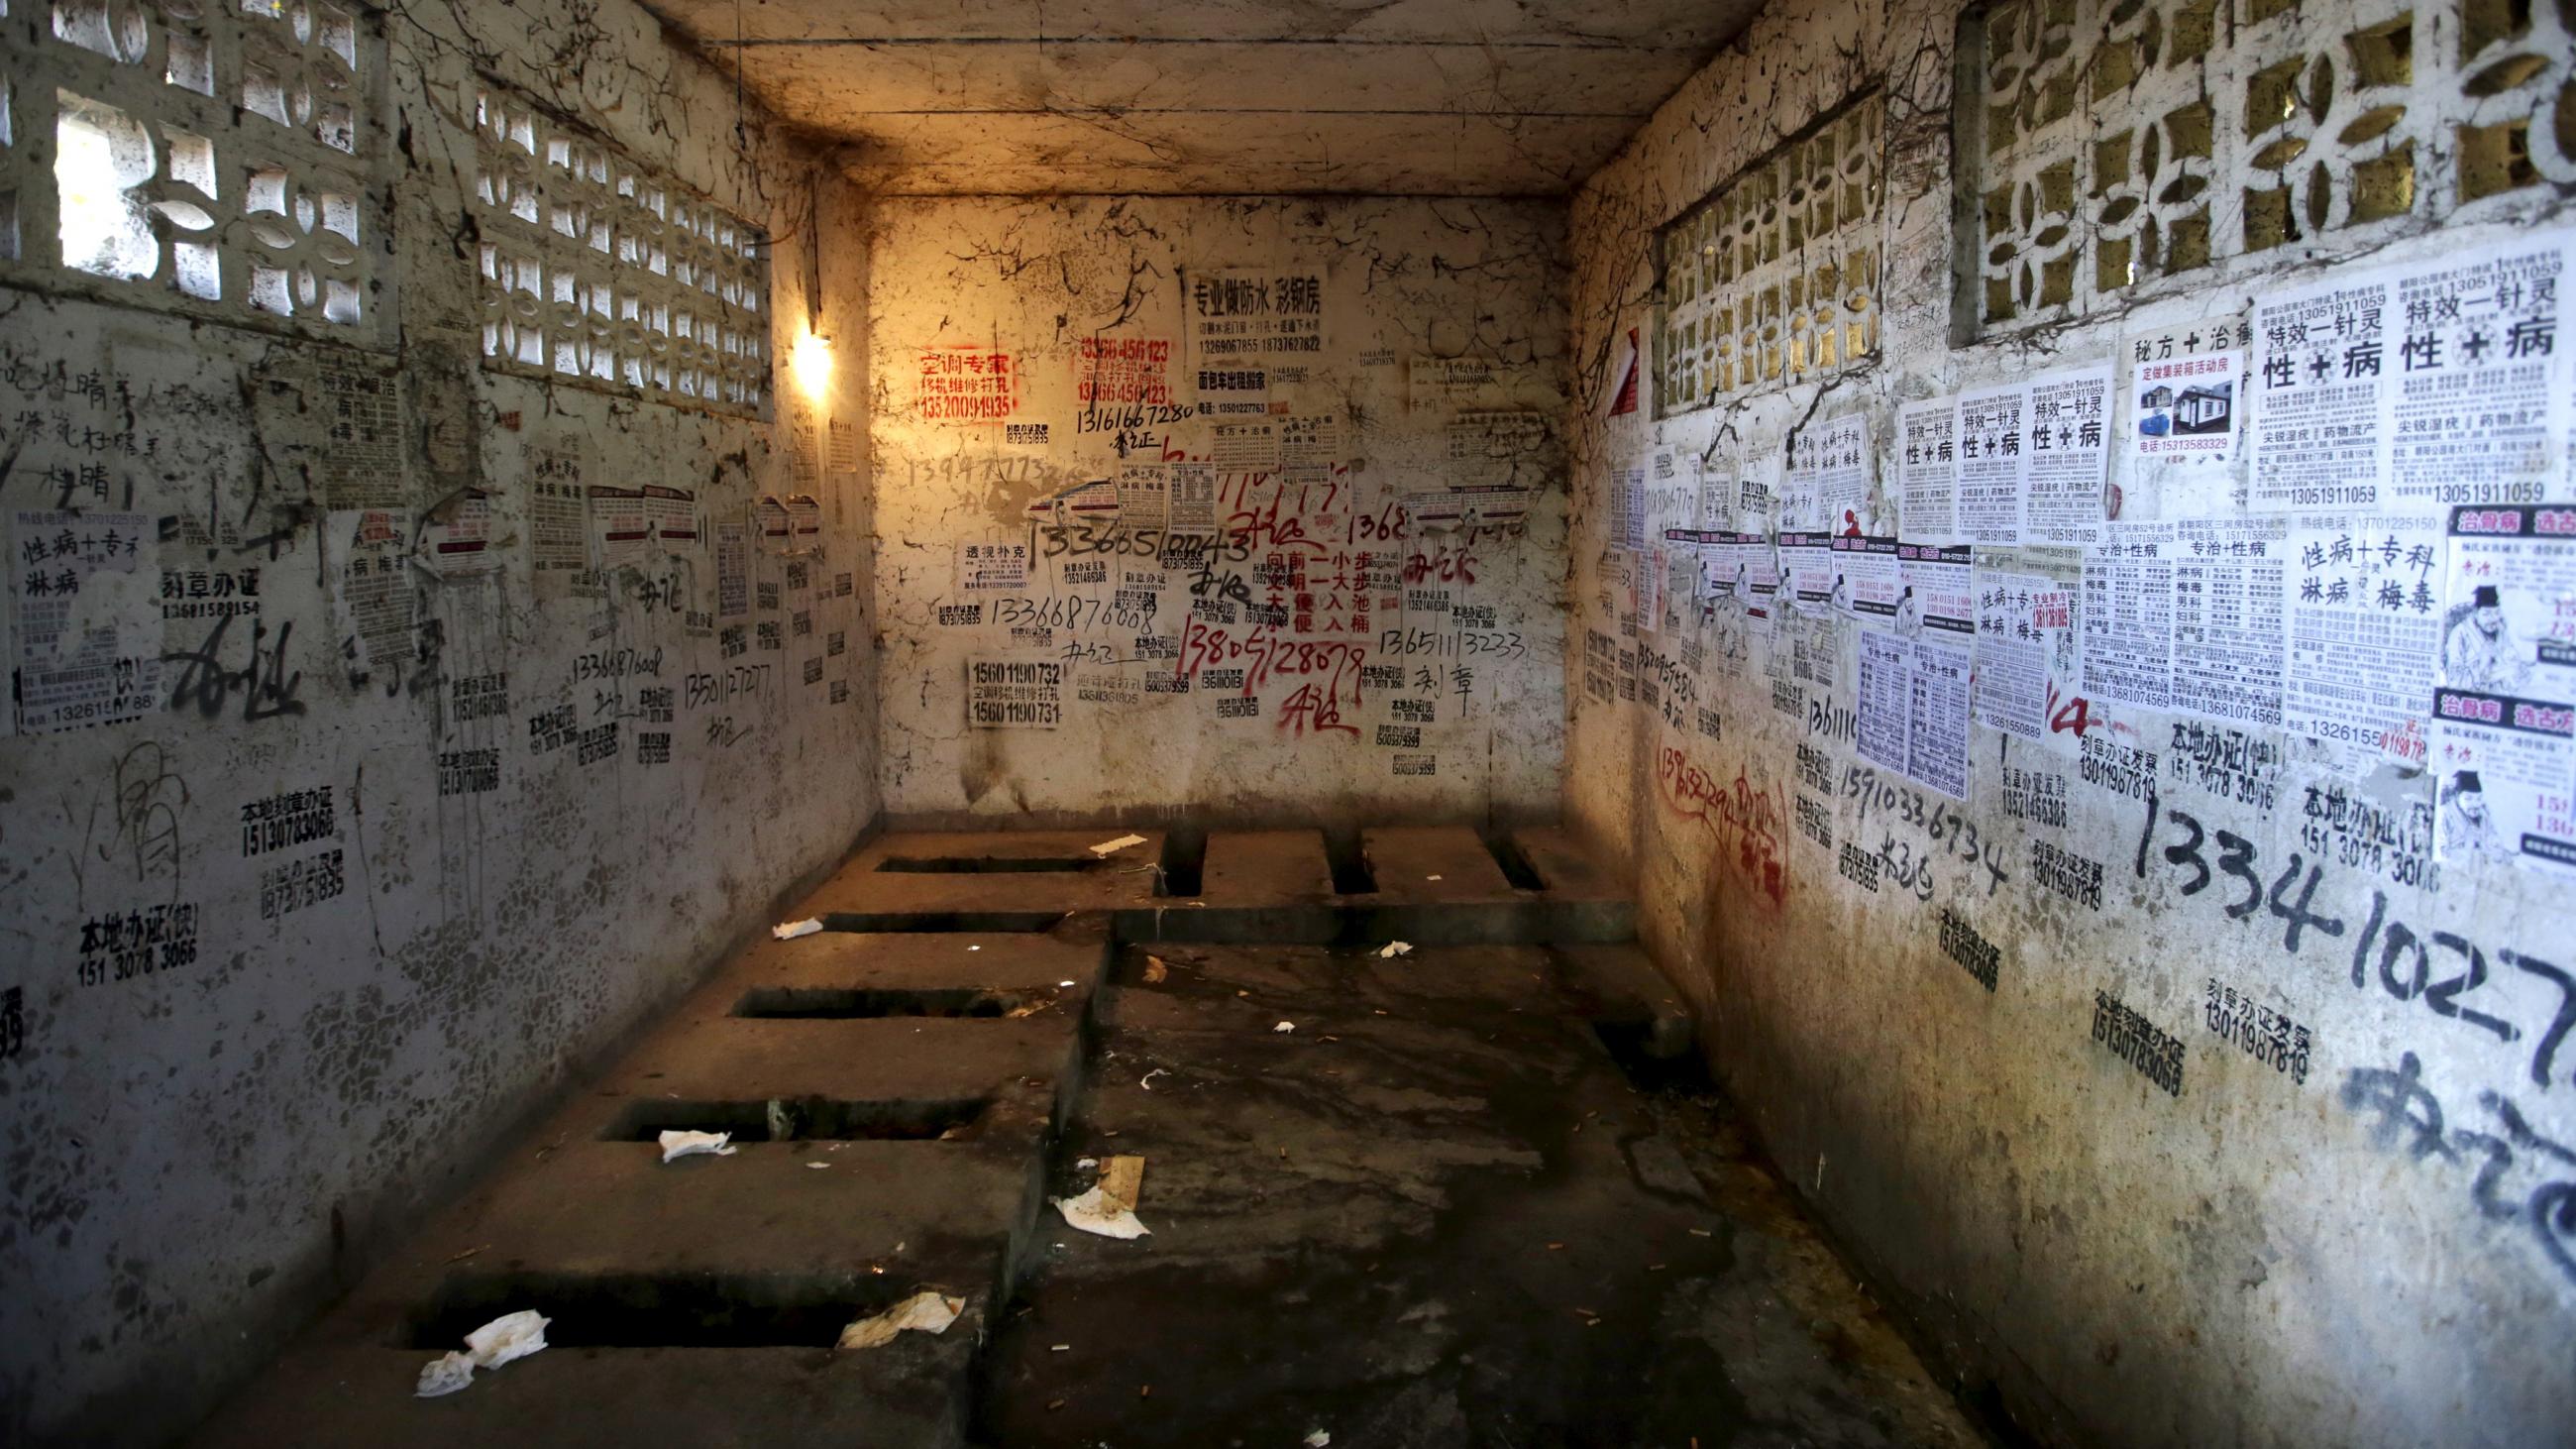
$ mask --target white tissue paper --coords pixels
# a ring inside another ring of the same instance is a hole
[[[1395,941],[1389,943],[1377,953],[1380,957],[1389,959],[1409,954],[1413,947],[1409,942]]]
[[[837,1345],[840,1349],[860,1349],[876,1347],[892,1341],[900,1332],[911,1330],[940,1335],[956,1320],[965,1305],[962,1297],[944,1296],[935,1290],[923,1290],[883,1313],[855,1321],[843,1330]]]
[[[422,1398],[442,1396],[468,1387],[476,1369],[494,1369],[547,1348],[544,1332],[550,1320],[534,1310],[521,1310],[496,1318],[465,1336],[466,1350],[447,1353],[424,1366],[417,1380],[415,1395]]]
[[[1115,1202],[1096,1185],[1076,1197],[1051,1200],[1066,1222],[1077,1229],[1098,1235],[1121,1239],[1131,1239],[1149,1235],[1149,1231],[1126,1204]]]
[[[493,1369],[546,1348],[545,1329],[551,1321],[534,1310],[522,1310],[494,1319],[466,1336],[467,1350],[478,1368]]]
[[[783,941],[821,932],[825,928],[819,918],[808,918],[803,920],[773,926],[773,938]]]
[[[658,1141],[662,1151],[661,1161],[666,1164],[677,1158],[695,1154],[734,1155],[739,1149],[729,1144],[729,1132],[721,1133],[681,1130],[666,1130],[659,1134]]]
[[[473,1373],[473,1363],[469,1356],[461,1352],[450,1352],[430,1362],[421,1369],[416,1388],[416,1397],[426,1398],[442,1396],[463,1389],[470,1384]]]

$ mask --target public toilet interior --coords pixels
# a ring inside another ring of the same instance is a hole
[[[0,1438],[15,1444],[2528,1446],[2576,1435],[2576,894],[2576,520],[2576,370],[2555,337],[2576,175],[2576,10],[2565,0],[1102,0],[402,0],[0,0],[0,454],[12,695],[0,751]]]

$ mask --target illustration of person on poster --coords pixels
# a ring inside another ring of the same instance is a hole
[[[2496,585],[2478,585],[2469,600],[2453,606],[2445,615],[2442,654],[2445,681],[2461,688],[2509,693],[2524,684],[2531,667],[2514,637]]]
[[[1903,588],[1895,607],[1894,628],[1901,637],[1912,638],[1921,634],[1923,623],[1922,607],[1912,586],[1908,585]]]
[[[2440,787],[2441,837],[2456,859],[2466,859],[2473,855],[2510,859],[2515,852],[2507,849],[2497,833],[2478,770],[2458,770]]]

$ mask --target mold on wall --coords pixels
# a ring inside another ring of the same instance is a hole
[[[2406,449],[2320,463],[2327,443],[2237,428],[2204,464],[2150,447],[2221,416],[2194,381],[2261,388],[2267,355],[2326,351],[2281,308],[2303,287],[2519,255],[2554,277],[2570,179],[2566,35],[2538,8],[2159,4],[1773,7],[1578,194],[1573,213],[1573,616],[1567,621],[1569,816],[1638,871],[1644,934],[1701,1010],[1707,1052],[1784,1169],[1927,1335],[1966,1393],[2052,1443],[2526,1444],[2561,1439],[2576,1395],[2562,1348],[2576,1319],[2567,936],[2576,919],[2563,878],[2436,830],[2455,783],[2429,687],[2407,694],[2417,723],[2326,738],[2330,717],[2398,667],[2440,668],[2427,621],[2383,664],[2282,661],[2281,642],[2360,641],[2295,593],[2343,537],[2418,569],[2396,597],[2368,577],[2371,605],[2432,622],[2412,582],[2442,583],[2447,506],[2567,498],[2563,433],[2508,458],[2499,445],[2567,407],[2564,360],[2534,362],[2532,410],[2488,408],[2446,463]],[[1968,460],[1996,399],[2109,429],[2078,488],[2017,457]],[[1840,609],[1830,587],[1844,562],[1904,580],[1967,577],[1968,634],[1926,650],[1891,598]],[[1998,475],[2015,528],[1972,537],[1972,499]],[[1764,571],[1825,560],[1806,608]],[[1875,106],[1882,117],[1854,156],[1840,122]],[[1868,538],[1945,546],[1873,564]],[[2013,728],[1985,723],[1987,690],[2013,693]],[[2384,314],[2391,378],[2407,323],[2395,300]],[[2158,398],[2151,365],[2196,365]]]
[[[1556,665],[1562,648],[1562,211],[1544,204],[1493,201],[1073,198],[882,201],[872,217],[873,423],[878,499],[878,613],[885,679],[881,783],[891,816],[915,820],[1073,818],[1485,819],[1551,813],[1561,745]]]
[[[185,1427],[560,1087],[858,839],[877,811],[863,383],[865,262],[852,197],[633,5],[313,7],[322,37],[354,25],[355,42],[264,79],[212,70],[214,172],[192,172],[187,134],[127,132],[103,110],[17,131],[5,161],[23,206],[0,305],[0,520],[10,535],[10,737],[0,740],[0,1072],[8,1164],[0,1240],[0,1436],[15,1442],[161,1442]],[[35,6],[7,18],[12,79],[40,72],[128,119],[154,117],[190,71],[187,30],[153,6],[120,8],[113,35],[67,0],[80,50]],[[144,190],[101,198],[51,183],[55,150],[81,144],[133,162]],[[721,338],[672,316],[750,318]]]

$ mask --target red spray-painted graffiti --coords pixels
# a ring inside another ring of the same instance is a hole
[[[1757,786],[1740,770],[1731,785],[1724,785],[1688,761],[1680,750],[1669,746],[1659,750],[1657,781],[1659,798],[1675,816],[1701,824],[1751,884],[1776,905],[1785,903],[1789,882],[1785,837],[1788,815],[1785,793],[1777,786]]]

